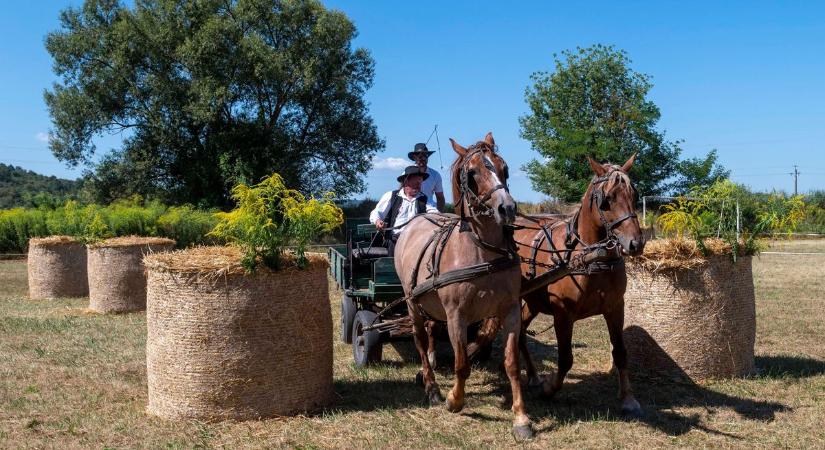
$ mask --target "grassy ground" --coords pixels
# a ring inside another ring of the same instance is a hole
[[[508,386],[492,363],[475,369],[468,385],[468,405],[461,414],[450,414],[442,407],[426,408],[422,390],[412,382],[419,365],[399,355],[412,353],[412,345],[385,348],[386,365],[359,371],[351,365],[350,346],[335,343],[335,388],[339,398],[331,408],[315,416],[236,423],[169,422],[146,415],[145,314],[102,316],[85,314],[86,300],[27,301],[26,270],[23,261],[0,261],[0,448],[119,448],[358,447],[422,448],[516,446],[510,436],[511,415],[506,406]],[[634,377],[634,386],[646,416],[633,423],[617,417],[616,380],[605,372],[610,362],[608,336],[600,318],[578,322],[574,337],[576,362],[564,389],[551,403],[528,391],[525,401],[539,433],[527,447],[615,447],[648,448],[663,446],[825,448],[825,276],[825,255],[801,256],[767,255],[753,259],[758,313],[756,349],[758,374],[750,378],[694,384]],[[529,342],[541,359],[545,373],[553,368],[556,351],[546,318],[541,319],[531,328],[539,333]],[[438,379],[445,394],[452,380],[449,348],[442,344]],[[332,291],[330,300],[337,316],[339,293]],[[494,361],[502,354],[497,346]]]

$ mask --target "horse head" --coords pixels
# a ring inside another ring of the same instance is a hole
[[[509,192],[507,181],[509,176],[507,164],[497,152],[492,133],[488,133],[483,140],[467,148],[463,147],[450,138],[452,146],[458,157],[452,166],[452,178],[453,196],[457,214],[470,217],[485,216],[492,216],[498,225],[510,225],[515,221],[516,209],[516,204]]]
[[[608,238],[614,236],[621,246],[623,255],[638,255],[643,251],[645,242],[636,213],[635,206],[637,198],[637,193],[628,175],[637,155],[633,154],[621,167],[611,164],[600,164],[588,156],[588,161],[595,175],[582,202],[583,208],[588,201],[587,207],[596,225],[602,227]]]

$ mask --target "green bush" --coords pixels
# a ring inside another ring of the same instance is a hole
[[[26,253],[28,246],[28,240],[32,237],[41,237],[49,234],[47,226],[47,212],[37,209],[30,209],[16,208],[9,210],[0,210],[0,252],[7,253]]]
[[[176,241],[179,248],[187,247],[200,244],[215,243],[216,239],[207,235],[215,226],[218,221],[213,211],[208,211],[196,210],[191,204],[178,207],[171,207],[162,215],[157,219],[157,227],[158,235],[170,238]]]

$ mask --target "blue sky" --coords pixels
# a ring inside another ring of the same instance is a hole
[[[375,85],[368,95],[371,112],[387,150],[378,155],[378,167],[392,167],[417,142],[427,139],[434,124],[438,124],[445,170],[453,156],[447,137],[469,145],[491,130],[511,167],[517,167],[537,155],[519,135],[518,117],[525,114],[524,92],[532,72],[552,69],[552,53],[597,43],[610,44],[628,51],[635,70],[651,75],[655,86],[650,95],[663,114],[659,126],[670,140],[683,139],[683,157],[701,156],[716,147],[722,164],[733,171],[732,178],[759,190],[793,190],[792,165],[800,165],[799,191],[825,188],[825,2],[530,2],[450,2],[340,1],[325,1],[327,6],[346,12],[361,32],[354,44],[370,49],[376,61]],[[0,17],[0,147],[0,160],[42,173],[72,178],[80,175],[80,169],[68,169],[51,155],[43,138],[51,126],[41,93],[55,80],[43,41],[46,33],[57,28],[59,10],[81,1],[12,2]],[[391,186],[398,170],[388,168],[370,171],[367,195],[375,198]],[[510,189],[518,200],[540,200],[523,173],[513,173]],[[101,138],[98,146],[102,151],[118,145],[117,136]],[[430,164],[439,169],[439,156],[434,154]]]

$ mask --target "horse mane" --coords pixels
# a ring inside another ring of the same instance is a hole
[[[460,165],[464,158],[463,156],[457,154],[457,157],[451,165],[450,172],[451,170],[451,183],[453,199],[453,203],[456,214],[461,214],[460,207],[458,203],[460,196]],[[468,152],[482,147],[494,151],[496,150],[485,141],[479,141],[466,149]]]

